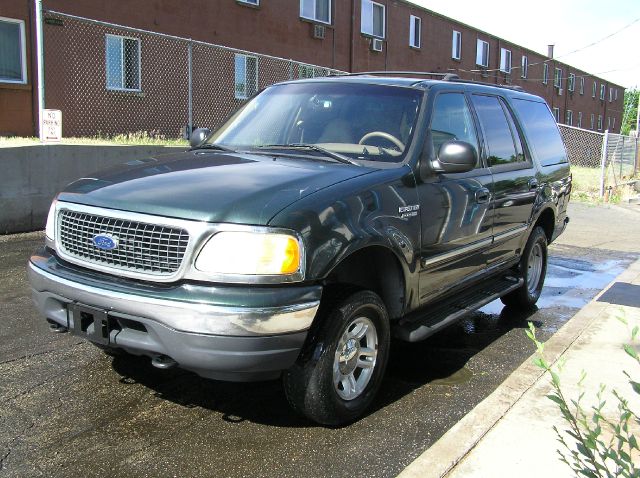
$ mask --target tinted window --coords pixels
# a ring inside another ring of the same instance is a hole
[[[431,124],[431,135],[436,155],[443,143],[450,140],[455,140],[464,141],[472,145],[475,149],[478,159],[478,141],[470,110],[467,103],[464,95],[460,93],[445,93],[437,96],[433,110]]]
[[[543,103],[517,99],[513,101],[514,108],[521,119],[521,123],[529,142],[530,146],[541,165],[544,166],[567,162],[567,158],[562,139],[555,121],[547,105]],[[593,114],[592,116],[592,127],[593,125]]]
[[[518,137],[511,119],[503,108],[500,101],[497,97],[487,96],[473,95],[473,102],[484,132],[487,149],[489,166],[494,166],[513,162],[524,161],[524,159]]]

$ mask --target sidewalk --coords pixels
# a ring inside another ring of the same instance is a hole
[[[557,405],[546,397],[552,390],[549,376],[527,360],[490,395],[403,471],[398,478],[437,477],[457,478],[480,477],[574,477],[568,466],[559,461],[556,450],[560,447],[553,429],[554,425],[563,431],[566,427]],[[545,358],[550,362],[556,362],[561,356],[566,362],[561,377],[563,392],[568,399],[577,399],[580,391],[577,385],[582,369],[588,374],[583,386],[586,392],[582,405],[587,409],[596,402],[595,394],[602,383],[606,385],[607,410],[615,415],[617,401],[609,392],[615,388],[628,400],[632,410],[640,411],[640,397],[634,393],[622,372],[626,369],[636,381],[640,376],[640,370],[622,348],[623,343],[629,343],[631,327],[640,324],[640,259],[634,263],[567,323],[545,345]],[[623,315],[631,326],[626,328],[615,316]]]

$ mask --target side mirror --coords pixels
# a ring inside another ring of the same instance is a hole
[[[470,171],[475,168],[477,161],[476,149],[469,143],[462,141],[451,140],[442,144],[438,152],[437,159],[431,163],[434,170],[438,172],[451,173],[461,173]]]
[[[198,128],[191,133],[190,140],[190,144],[191,148],[196,148],[203,144],[211,134],[211,130],[207,128]]]

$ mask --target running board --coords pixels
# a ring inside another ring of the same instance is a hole
[[[436,332],[462,318],[468,314],[522,286],[525,281],[521,278],[507,276],[485,282],[482,286],[473,288],[466,292],[459,293],[433,306],[425,308],[400,320],[393,330],[394,336],[402,340],[410,342],[417,342],[425,339]]]

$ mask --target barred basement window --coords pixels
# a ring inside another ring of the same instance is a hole
[[[27,83],[26,58],[25,29],[25,21],[0,17],[0,82],[11,83]]]
[[[252,96],[257,92],[258,86],[258,61],[257,57],[250,56],[239,54],[235,54],[235,99],[246,99]]]
[[[141,91],[141,70],[140,66],[141,46],[140,39],[136,38],[106,34],[106,83],[107,89],[113,90],[130,91]]]

